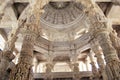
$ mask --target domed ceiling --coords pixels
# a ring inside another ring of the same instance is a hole
[[[66,28],[70,27],[77,24],[77,23],[81,23],[80,22],[85,15],[84,14],[81,9],[77,8],[77,7],[74,3],[70,2],[50,2],[49,4],[45,6],[45,13],[42,15],[41,22],[45,25],[50,27],[59,29]]]
[[[51,2],[44,7],[45,12],[44,13],[41,17],[41,26],[43,29],[42,31],[45,35],[44,36],[46,35],[48,40],[53,41],[67,41],[71,40],[71,37],[73,38],[72,40],[74,40],[76,36],[80,36],[76,34],[79,34],[85,31],[86,30],[88,30],[85,28],[89,28],[86,25],[86,18],[87,20],[86,16],[82,10],[82,8],[81,4],[73,2]],[[51,37],[52,35],[52,39]]]

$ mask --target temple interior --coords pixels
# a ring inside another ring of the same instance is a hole
[[[120,80],[120,0],[0,0],[0,80]]]

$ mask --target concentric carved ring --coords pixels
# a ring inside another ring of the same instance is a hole
[[[51,2],[47,5],[46,5],[44,9],[45,9],[45,13],[41,16],[41,24],[46,27],[60,29],[69,28],[75,26],[76,26],[76,25],[81,23],[82,24],[83,19],[84,21],[85,16],[84,12],[82,10],[81,6],[77,6],[79,5],[73,2]]]

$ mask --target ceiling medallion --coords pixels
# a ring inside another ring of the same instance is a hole
[[[71,2],[51,2],[49,3],[53,8],[58,9],[62,9],[67,7],[70,3]]]

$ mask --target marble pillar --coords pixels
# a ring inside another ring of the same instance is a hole
[[[108,80],[107,75],[105,70],[105,66],[104,59],[102,57],[102,50],[100,50],[100,47],[97,41],[98,40],[93,40],[91,43],[91,48],[94,53],[95,53],[95,57],[97,58],[97,63],[99,67],[99,72],[103,79],[104,80]]]
[[[54,66],[52,63],[47,63],[46,66],[46,73],[45,80],[53,80],[52,74],[52,70]]]
[[[92,71],[93,75],[96,80],[99,80],[100,75],[99,74],[97,67],[96,67],[93,55],[93,51],[91,49],[90,52],[88,55],[90,59],[91,63],[90,63],[92,67]]]
[[[4,50],[2,52],[1,58],[0,62],[1,60],[0,65],[0,80],[4,80],[5,75],[10,62],[16,57],[13,55],[13,51],[15,48],[15,43],[17,39],[17,35],[19,31],[20,27],[19,29],[18,27],[14,33],[11,32],[11,36],[10,34],[8,40],[5,44]]]
[[[120,39],[117,35],[117,32],[114,30],[112,30],[109,35],[110,37],[110,39],[114,48],[116,49],[119,59],[120,59]],[[111,25],[111,27],[112,27],[112,26]]]
[[[14,69],[12,71],[10,76],[10,80],[33,80],[33,74],[32,69],[33,63],[32,65],[33,61],[33,49],[35,38],[35,34],[34,36],[33,32],[29,31],[27,31],[24,35],[22,47],[20,55],[18,62],[18,63]]]
[[[78,59],[77,57],[78,55],[75,48],[76,48],[76,47],[75,43],[74,45],[71,45],[71,51],[69,52],[71,52],[70,56],[71,60],[70,66],[73,72],[73,80],[80,80],[79,69],[79,63],[77,63]]]
[[[105,65],[104,61],[102,57],[102,54],[96,54],[98,66],[99,66],[99,72],[101,75],[103,79],[104,80],[108,80],[108,79],[105,69]]]
[[[92,37],[96,38],[98,41],[103,51],[106,63],[106,71],[108,78],[108,80],[120,80],[120,72],[119,74],[120,70],[120,61],[117,54],[116,50],[113,46],[109,36],[110,32],[109,33],[109,28],[107,24],[107,21],[103,19],[102,20],[103,16],[99,13],[95,13],[94,16],[91,17],[95,19],[92,20],[94,20],[92,24],[92,29],[94,29],[90,31],[92,31]]]
[[[120,61],[117,54],[116,50],[112,45],[109,35],[109,34],[106,30],[105,32],[101,32],[98,36],[98,39],[103,51],[105,57],[106,65],[106,70],[108,77],[109,80],[120,80]]]
[[[110,35],[109,37],[110,31],[109,32],[110,27],[108,25],[108,21],[101,9],[100,9],[96,3],[91,1],[91,0],[86,0],[82,2],[86,2],[88,1],[89,3],[90,4],[84,3],[83,4],[86,8],[83,10],[88,16],[90,24],[90,28],[89,30],[91,37],[91,39],[95,39],[93,38],[97,39],[103,51],[106,63],[106,71],[108,78],[108,80],[120,80],[120,61],[117,54],[116,49],[114,48],[110,39]]]
[[[79,69],[79,65],[80,64],[76,63],[71,64],[73,65],[73,80],[80,80]]]

